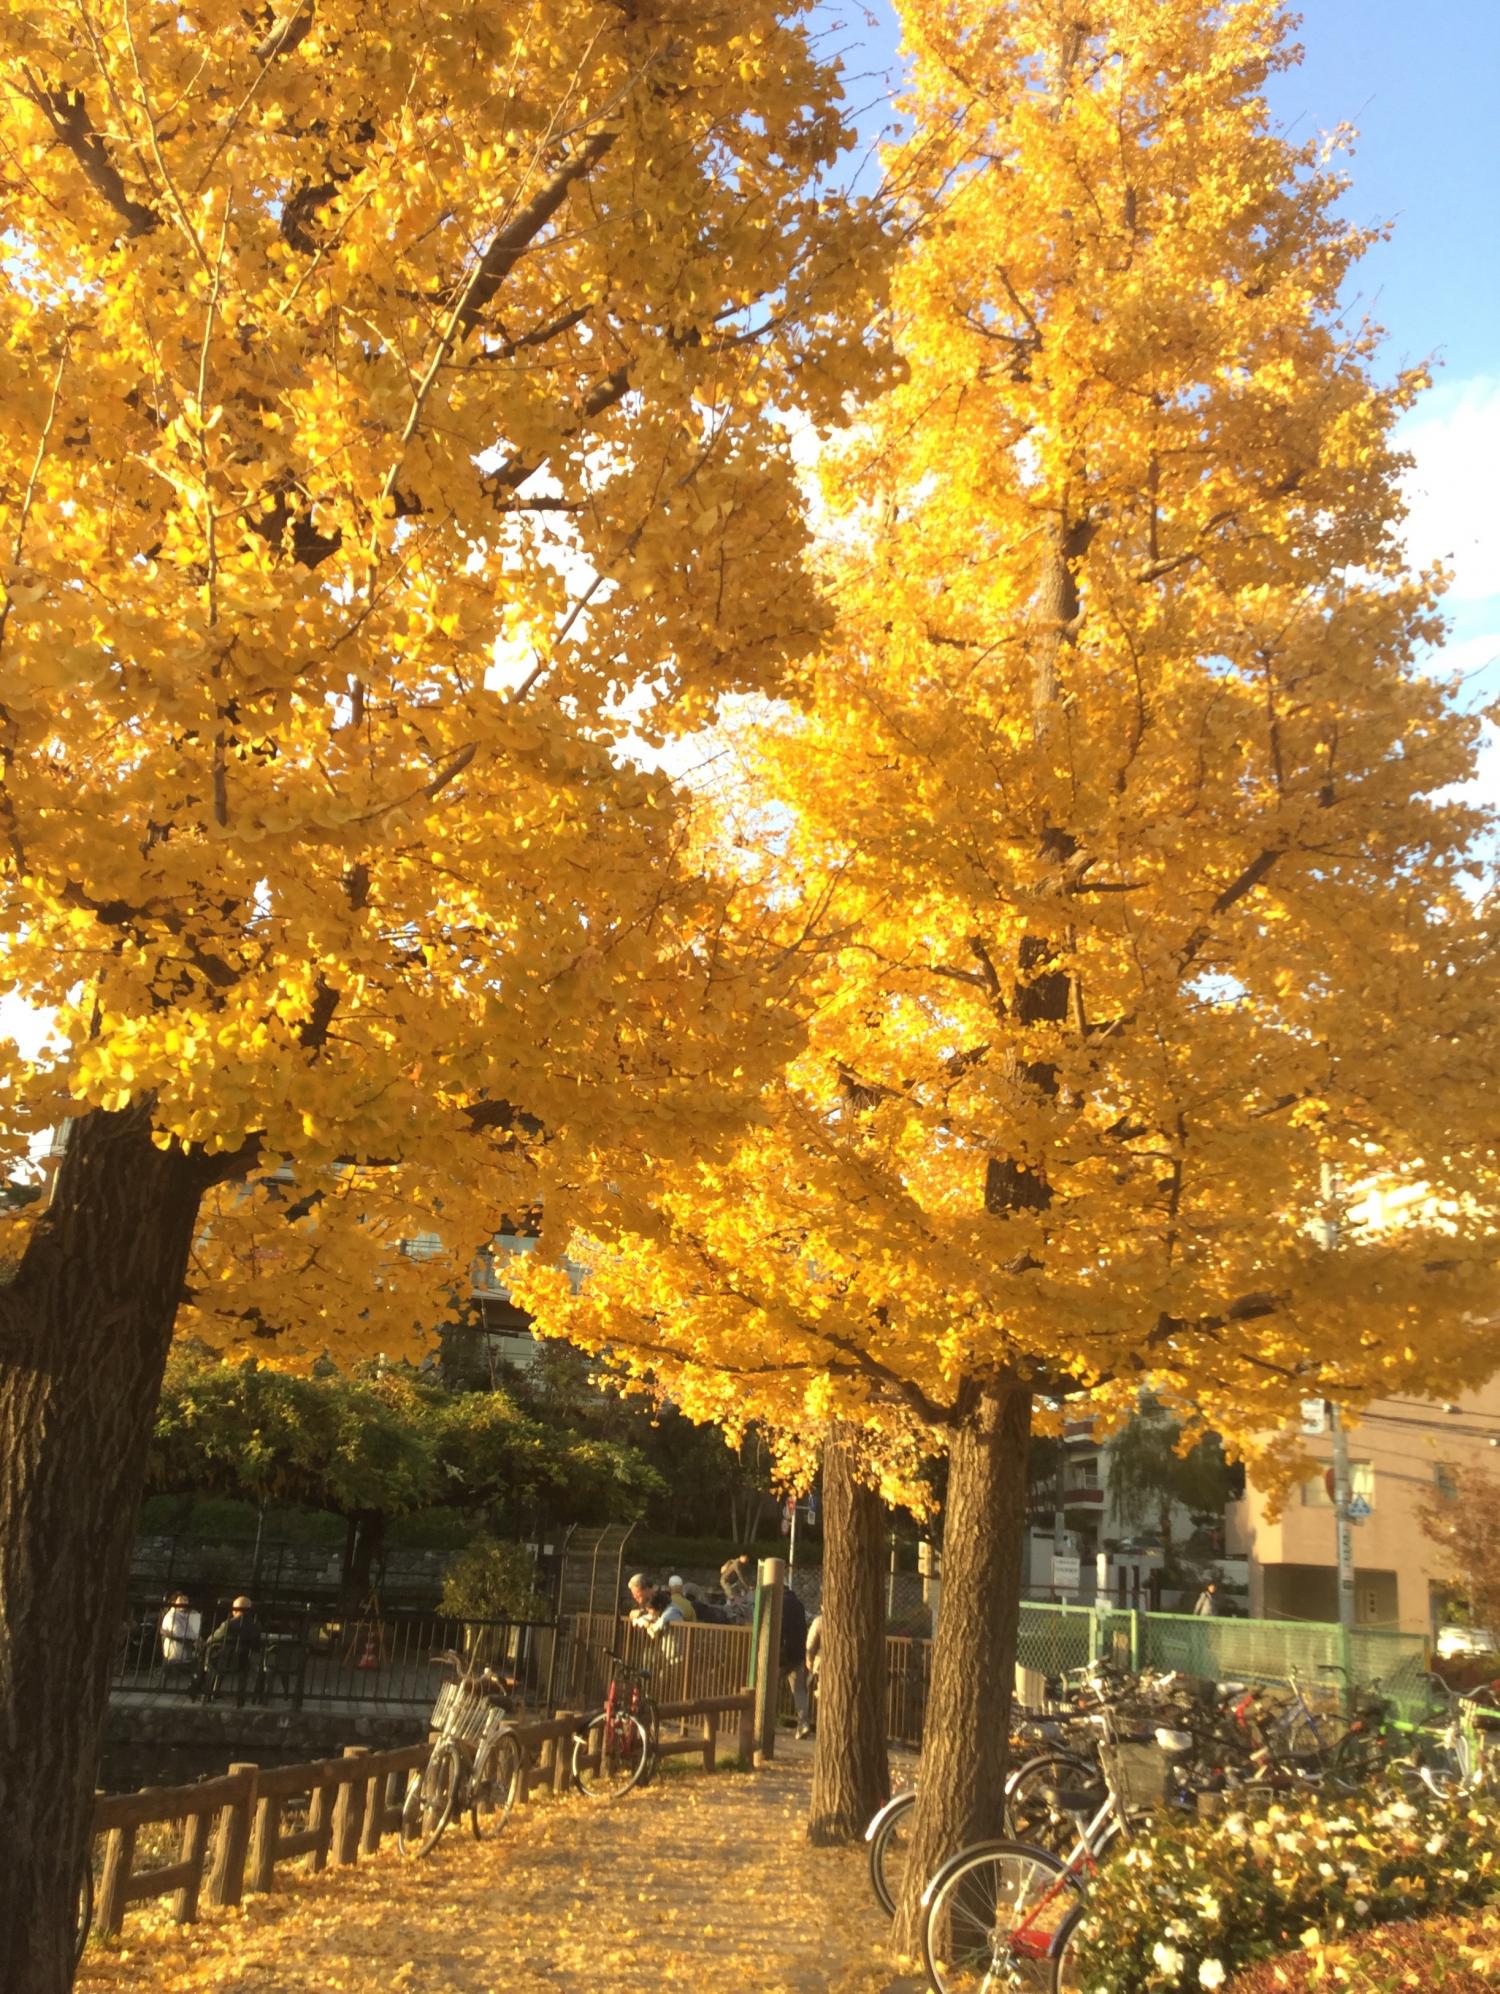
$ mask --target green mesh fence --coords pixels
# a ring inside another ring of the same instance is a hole
[[[1337,1624],[1212,1618],[1023,1601],[1020,1611],[1019,1664],[1055,1676],[1099,1658],[1119,1667],[1171,1671],[1219,1682],[1288,1682],[1295,1673],[1311,1696],[1322,1690],[1330,1701],[1337,1700],[1347,1679],[1349,1686],[1377,1688],[1396,1702],[1400,1715],[1412,1722],[1424,1715],[1432,1702],[1427,1674],[1426,1642],[1418,1635],[1359,1629],[1346,1636]]]

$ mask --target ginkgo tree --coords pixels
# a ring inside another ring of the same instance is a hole
[[[761,1097],[761,1116],[710,1161],[596,1171],[590,1278],[576,1298],[537,1270],[541,1317],[625,1360],[780,1399],[790,1421],[837,1417],[877,1432],[910,1421],[948,1452],[942,1599],[899,1943],[914,1947],[923,1882],[958,1845],[999,1831],[1032,1416],[1080,1406],[1123,1420],[1147,1383],[1178,1417],[1247,1444],[1286,1425],[1310,1391],[1354,1404],[1386,1390],[1454,1390],[1500,1363],[1492,1247],[1497,1195],[1487,1101],[1496,1077],[1494,917],[1474,852],[1487,816],[1467,795],[1478,725],[1418,663],[1439,636],[1440,575],[1407,571],[1396,423],[1423,386],[1419,371],[1377,380],[1378,334],[1341,308],[1342,286],[1372,237],[1338,213],[1342,178],[1323,147],[1279,134],[1264,100],[1269,75],[1297,58],[1274,0],[1010,0],[1004,5],[908,3],[911,109],[929,208],[894,279],[905,379],[824,465],[825,577],[839,620],[802,675],[798,710],[745,753],[744,803],[723,817],[724,868],[742,896],[824,941],[823,967],[798,983],[802,1048]],[[1321,1244],[1334,1186],[1384,1172],[1429,1187],[1410,1227]]]
[[[795,0],[562,0],[545,7],[298,0],[256,13],[228,0],[41,0],[0,22],[4,284],[0,291],[0,861],[9,983],[54,1020],[55,1053],[1,1071],[8,1175],[48,1127],[68,1131],[46,1198],[11,1227],[0,1321],[0,1981],[15,1994],[54,1994],[67,1983],[66,1936],[151,1412],[179,1308],[207,1341],[266,1354],[401,1349],[503,1215],[542,1197],[562,1210],[581,1142],[633,1123],[684,1145],[715,1111],[705,1079],[735,1008],[737,932],[682,857],[668,785],[619,750],[702,724],[725,691],[765,690],[820,629],[784,422],[835,423],[883,364],[869,327],[883,231],[876,209],[838,196],[839,82]],[[395,1251],[423,1230],[441,1243],[425,1258]]]

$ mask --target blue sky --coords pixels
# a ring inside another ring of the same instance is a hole
[[[1345,123],[1359,128],[1346,210],[1360,222],[1393,221],[1395,235],[1369,252],[1357,274],[1355,293],[1368,314],[1385,327],[1388,368],[1428,359],[1434,363],[1435,388],[1405,425],[1402,438],[1417,460],[1410,486],[1409,546],[1415,560],[1443,557],[1456,571],[1446,608],[1453,627],[1441,666],[1466,673],[1465,704],[1480,704],[1500,698],[1500,114],[1500,0],[1454,0],[1423,6],[1408,0],[1305,0],[1298,37],[1306,52],[1302,66],[1274,80],[1272,107],[1292,136],[1311,136]],[[825,0],[821,13],[850,73],[849,103],[872,106],[860,123],[873,138],[879,127],[881,85],[898,77],[898,28],[891,0]]]

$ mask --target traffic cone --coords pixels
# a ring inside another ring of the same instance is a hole
[[[379,1655],[374,1630],[372,1628],[367,1630],[364,1648],[355,1666],[359,1669],[373,1669],[379,1666]]]

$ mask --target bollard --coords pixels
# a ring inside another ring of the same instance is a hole
[[[778,1708],[781,1688],[780,1647],[783,1594],[787,1572],[786,1562],[776,1558],[761,1560],[758,1573],[756,1685],[755,1758],[758,1765],[774,1759]]]

